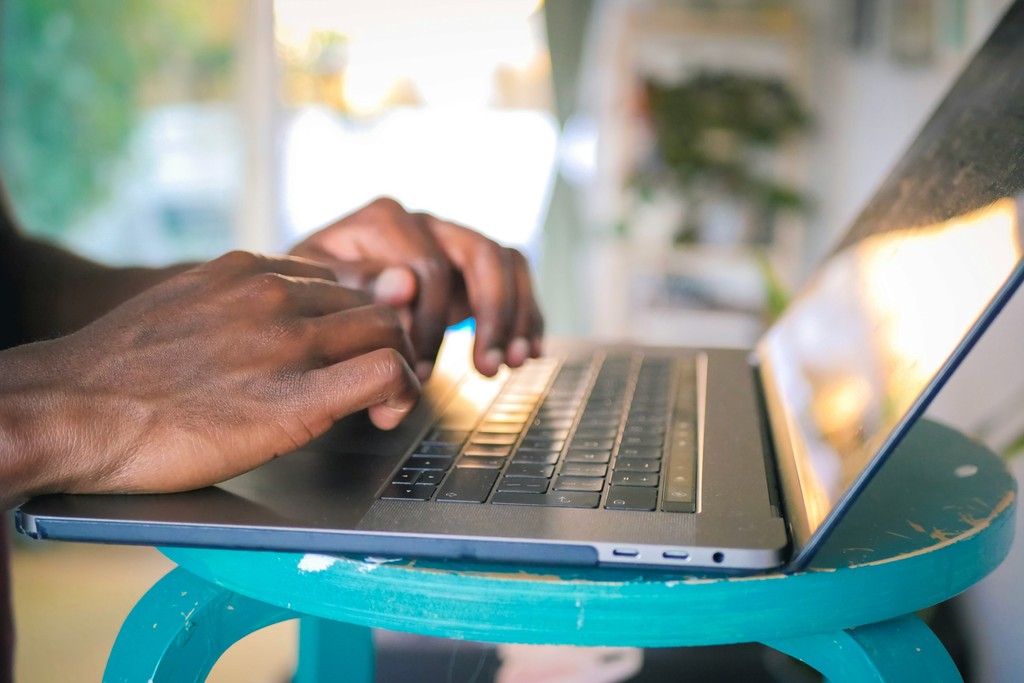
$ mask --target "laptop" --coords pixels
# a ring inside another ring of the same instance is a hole
[[[17,512],[17,528],[32,537],[81,541],[568,564],[734,572],[801,569],[808,563],[1023,278],[1021,219],[1024,202],[1024,62],[1024,2],[1011,8],[845,236],[753,350],[701,349],[550,343],[547,356],[488,380],[470,369],[467,331],[451,331],[421,404],[396,431],[378,432],[363,415],[352,416],[306,447],[218,486],[182,494],[103,496],[61,495],[32,499]]]

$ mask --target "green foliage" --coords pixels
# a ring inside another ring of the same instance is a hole
[[[781,210],[802,210],[808,205],[801,192],[776,181],[763,171],[757,171],[757,156],[776,149],[810,125],[810,118],[788,86],[780,80],[729,73],[701,72],[688,81],[671,85],[648,82],[646,92],[651,122],[657,144],[657,158],[636,177],[637,186],[674,184],[694,205],[699,202],[701,193],[716,192],[749,202],[768,218]],[[677,237],[677,241],[686,241],[690,237],[685,229]]]
[[[123,151],[132,130],[136,111],[136,94],[140,76],[148,65],[137,29],[148,8],[147,3],[85,0],[8,0],[3,6],[0,66],[3,87],[0,114],[0,154],[8,187],[23,221],[37,231],[53,235],[69,224],[76,212],[100,198],[110,164]]]
[[[768,321],[773,322],[778,318],[789,304],[792,296],[779,277],[775,268],[767,254],[760,252],[757,256],[757,261],[765,286],[765,316]]]
[[[1008,458],[1016,458],[1024,454],[1024,434],[1021,434],[1003,451],[1003,455]]]
[[[141,102],[155,73],[166,66],[171,56],[190,50],[199,70],[222,71],[229,67],[230,53],[221,43],[203,50],[201,15],[210,5],[206,2],[161,0],[1,0],[0,9],[0,160],[7,186],[23,224],[34,232],[58,238],[81,213],[107,197],[113,168],[129,144],[141,107]]]

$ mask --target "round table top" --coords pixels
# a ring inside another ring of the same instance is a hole
[[[848,628],[904,615],[948,599],[984,577],[1004,559],[1012,540],[1016,484],[1000,458],[984,447],[934,423],[920,421],[820,551],[808,570],[794,574],[772,573],[749,576],[669,573],[652,570],[491,565],[414,559],[362,558],[314,554],[162,547],[161,551],[182,567],[211,582],[247,596],[301,613],[368,626],[444,637],[499,642],[657,647],[764,641]]]

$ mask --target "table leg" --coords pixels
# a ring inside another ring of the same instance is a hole
[[[289,610],[256,601],[211,584],[180,568],[176,568],[159,581],[140,599],[123,624],[110,655],[103,678],[104,683],[196,683],[204,681],[219,657],[233,644],[248,634],[264,627],[299,616]]]
[[[319,683],[331,681],[344,681],[348,683],[373,683],[375,676],[374,648],[371,628],[336,621],[308,616],[303,616],[300,621],[298,667],[292,683]]]
[[[848,681],[873,681],[881,683],[912,680],[962,683],[962,678],[945,648],[927,625],[914,615],[908,615],[891,620],[836,632],[775,641],[764,641],[766,645],[797,658],[818,670],[829,680],[837,683]]]

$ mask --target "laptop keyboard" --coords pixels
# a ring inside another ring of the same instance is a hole
[[[484,410],[454,401],[398,469],[380,497],[386,499],[464,503],[676,512],[696,512],[696,402],[694,357],[645,356],[639,353],[619,353],[578,358],[533,360],[511,373],[504,385],[474,377],[477,385],[467,391]]]

